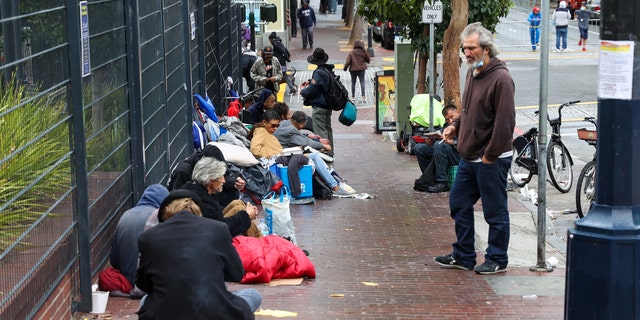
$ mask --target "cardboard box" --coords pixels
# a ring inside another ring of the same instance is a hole
[[[296,198],[304,198],[313,196],[312,181],[312,177],[313,171],[311,165],[306,165],[298,170],[301,186],[302,191],[300,195],[293,197]],[[288,175],[288,167],[280,165],[278,165],[278,170],[280,178],[285,186],[290,187]]]

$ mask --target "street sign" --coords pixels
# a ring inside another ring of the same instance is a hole
[[[436,1],[433,3],[429,3],[432,1],[425,1],[422,12],[422,23],[441,23],[443,18],[443,6],[441,1]]]

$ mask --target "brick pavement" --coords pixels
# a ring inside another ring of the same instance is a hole
[[[336,199],[318,202],[314,205],[291,206],[299,245],[310,252],[310,257],[317,270],[317,279],[306,280],[299,286],[270,287],[262,285],[251,285],[263,294],[263,308],[297,312],[297,318],[310,320],[349,319],[563,319],[563,295],[543,290],[537,284],[546,283],[564,287],[564,268],[550,273],[530,272],[528,266],[510,266],[508,273],[490,276],[480,276],[471,271],[442,269],[432,261],[434,255],[450,252],[455,237],[448,209],[448,193],[428,194],[412,191],[412,185],[419,172],[415,157],[396,151],[395,144],[373,132],[374,108],[366,105],[359,106],[357,122],[349,128],[339,124],[334,112],[336,168],[356,190],[376,195],[374,199]],[[333,60],[340,50],[340,41],[348,38],[349,31],[342,28],[334,17],[320,15],[320,21],[315,32],[315,47],[322,47],[329,52]],[[114,319],[130,319],[135,317],[138,301],[111,297],[107,309]],[[295,42],[289,45],[295,60],[304,60],[312,51],[296,48]],[[530,211],[511,196],[509,204],[511,211]],[[376,44],[376,60],[394,53],[381,48]],[[246,285],[229,284],[231,290],[247,287]],[[297,102],[291,101],[292,109],[302,108]],[[257,315],[256,319],[268,319],[272,317]],[[370,282],[378,285],[367,285],[362,282]],[[331,297],[339,293],[344,297]]]

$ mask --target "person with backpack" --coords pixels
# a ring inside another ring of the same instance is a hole
[[[291,57],[290,53],[283,43],[281,38],[275,33],[277,32],[272,32],[269,36],[269,40],[273,47],[274,55],[280,63],[282,69],[283,77],[288,86],[289,90],[289,94],[293,95],[297,93],[298,89],[293,80],[291,75],[287,71],[287,62],[291,62]]]
[[[316,48],[311,56],[306,57],[308,62],[317,66],[316,70],[313,71],[312,78],[304,82],[300,86],[301,89],[300,93],[304,100],[304,105],[312,105],[312,115],[313,129],[314,133],[329,140],[332,151],[329,153],[332,157],[335,150],[331,120],[332,108],[327,102],[325,95],[329,90],[332,80],[332,76],[334,64],[327,64],[329,57],[323,48]]]

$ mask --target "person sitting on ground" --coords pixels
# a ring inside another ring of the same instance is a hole
[[[120,218],[117,224],[113,237],[110,258],[110,263],[113,268],[118,269],[123,276],[128,280],[132,288],[135,281],[136,270],[138,266],[138,237],[144,231],[144,227],[147,220],[152,213],[159,208],[162,202],[170,192],[165,187],[159,184],[152,184],[146,188],[136,206],[125,211]],[[131,292],[121,292],[125,295],[129,295],[133,297],[140,295],[134,294],[135,289]]]
[[[137,270],[136,285],[147,293],[137,313],[140,319],[254,319],[254,312],[260,307],[262,300],[260,293],[251,287],[234,292],[227,291],[226,282],[240,282],[245,273],[242,261],[232,242],[232,237],[226,224],[217,221],[202,218],[198,196],[186,190],[175,190],[163,201],[159,211],[159,224],[141,234],[139,238],[140,265]]]
[[[218,200],[214,195],[222,191],[226,180],[224,176],[227,169],[226,163],[211,157],[202,157],[196,164],[193,171],[192,180],[180,188],[194,192],[199,198],[201,203],[200,207],[204,217],[224,222],[229,226],[229,231],[233,236],[242,235],[257,237],[263,236],[253,221],[256,217],[258,213],[257,207],[250,203],[245,203],[241,200],[237,199],[232,201],[225,207],[221,206]]]
[[[457,150],[457,140],[453,144],[449,144],[444,140],[439,140],[434,144],[433,159],[435,166],[435,184],[427,188],[427,192],[434,193],[449,191],[450,187],[448,181],[448,174],[447,170],[449,166],[457,165],[460,161],[460,155]],[[453,105],[448,105],[443,108],[442,112],[447,122],[449,126],[453,121],[459,117],[459,110]]]
[[[325,138],[324,142],[316,141],[302,134],[300,131],[304,127],[307,120],[306,112],[300,111],[295,111],[289,120],[281,121],[279,127],[275,130],[274,135],[283,147],[310,147],[319,151],[331,151],[331,146]],[[331,189],[336,196],[346,196],[357,193],[354,189],[333,175],[329,169],[326,163],[318,153],[311,152],[307,154],[315,165],[315,169]]]
[[[254,126],[249,134],[251,142],[250,147],[251,153],[257,158],[264,158],[268,159],[282,154],[283,149],[278,140],[273,134],[280,124],[281,117],[275,110],[266,110],[264,113],[263,118],[261,123]]]
[[[178,163],[171,172],[169,180],[167,184],[167,188],[170,192],[174,189],[178,189],[188,182],[192,179],[193,170],[197,162],[203,157],[211,157],[226,163],[225,157],[220,149],[216,146],[211,144],[206,144],[202,151],[198,151]],[[222,192],[216,193],[214,195],[222,207],[226,207],[234,200],[240,198],[240,192],[246,187],[246,182],[242,177],[236,176],[232,176],[230,173],[225,175],[225,183]]]
[[[249,108],[248,110],[250,114],[250,119],[243,119],[244,123],[255,124],[261,122],[265,110],[272,110],[276,102],[276,98],[274,93],[270,90],[266,89],[262,89],[259,96]]]
[[[230,102],[227,111],[227,115],[230,117],[235,117],[242,120],[242,110],[248,110],[254,102],[254,98],[253,94],[248,94]]]

